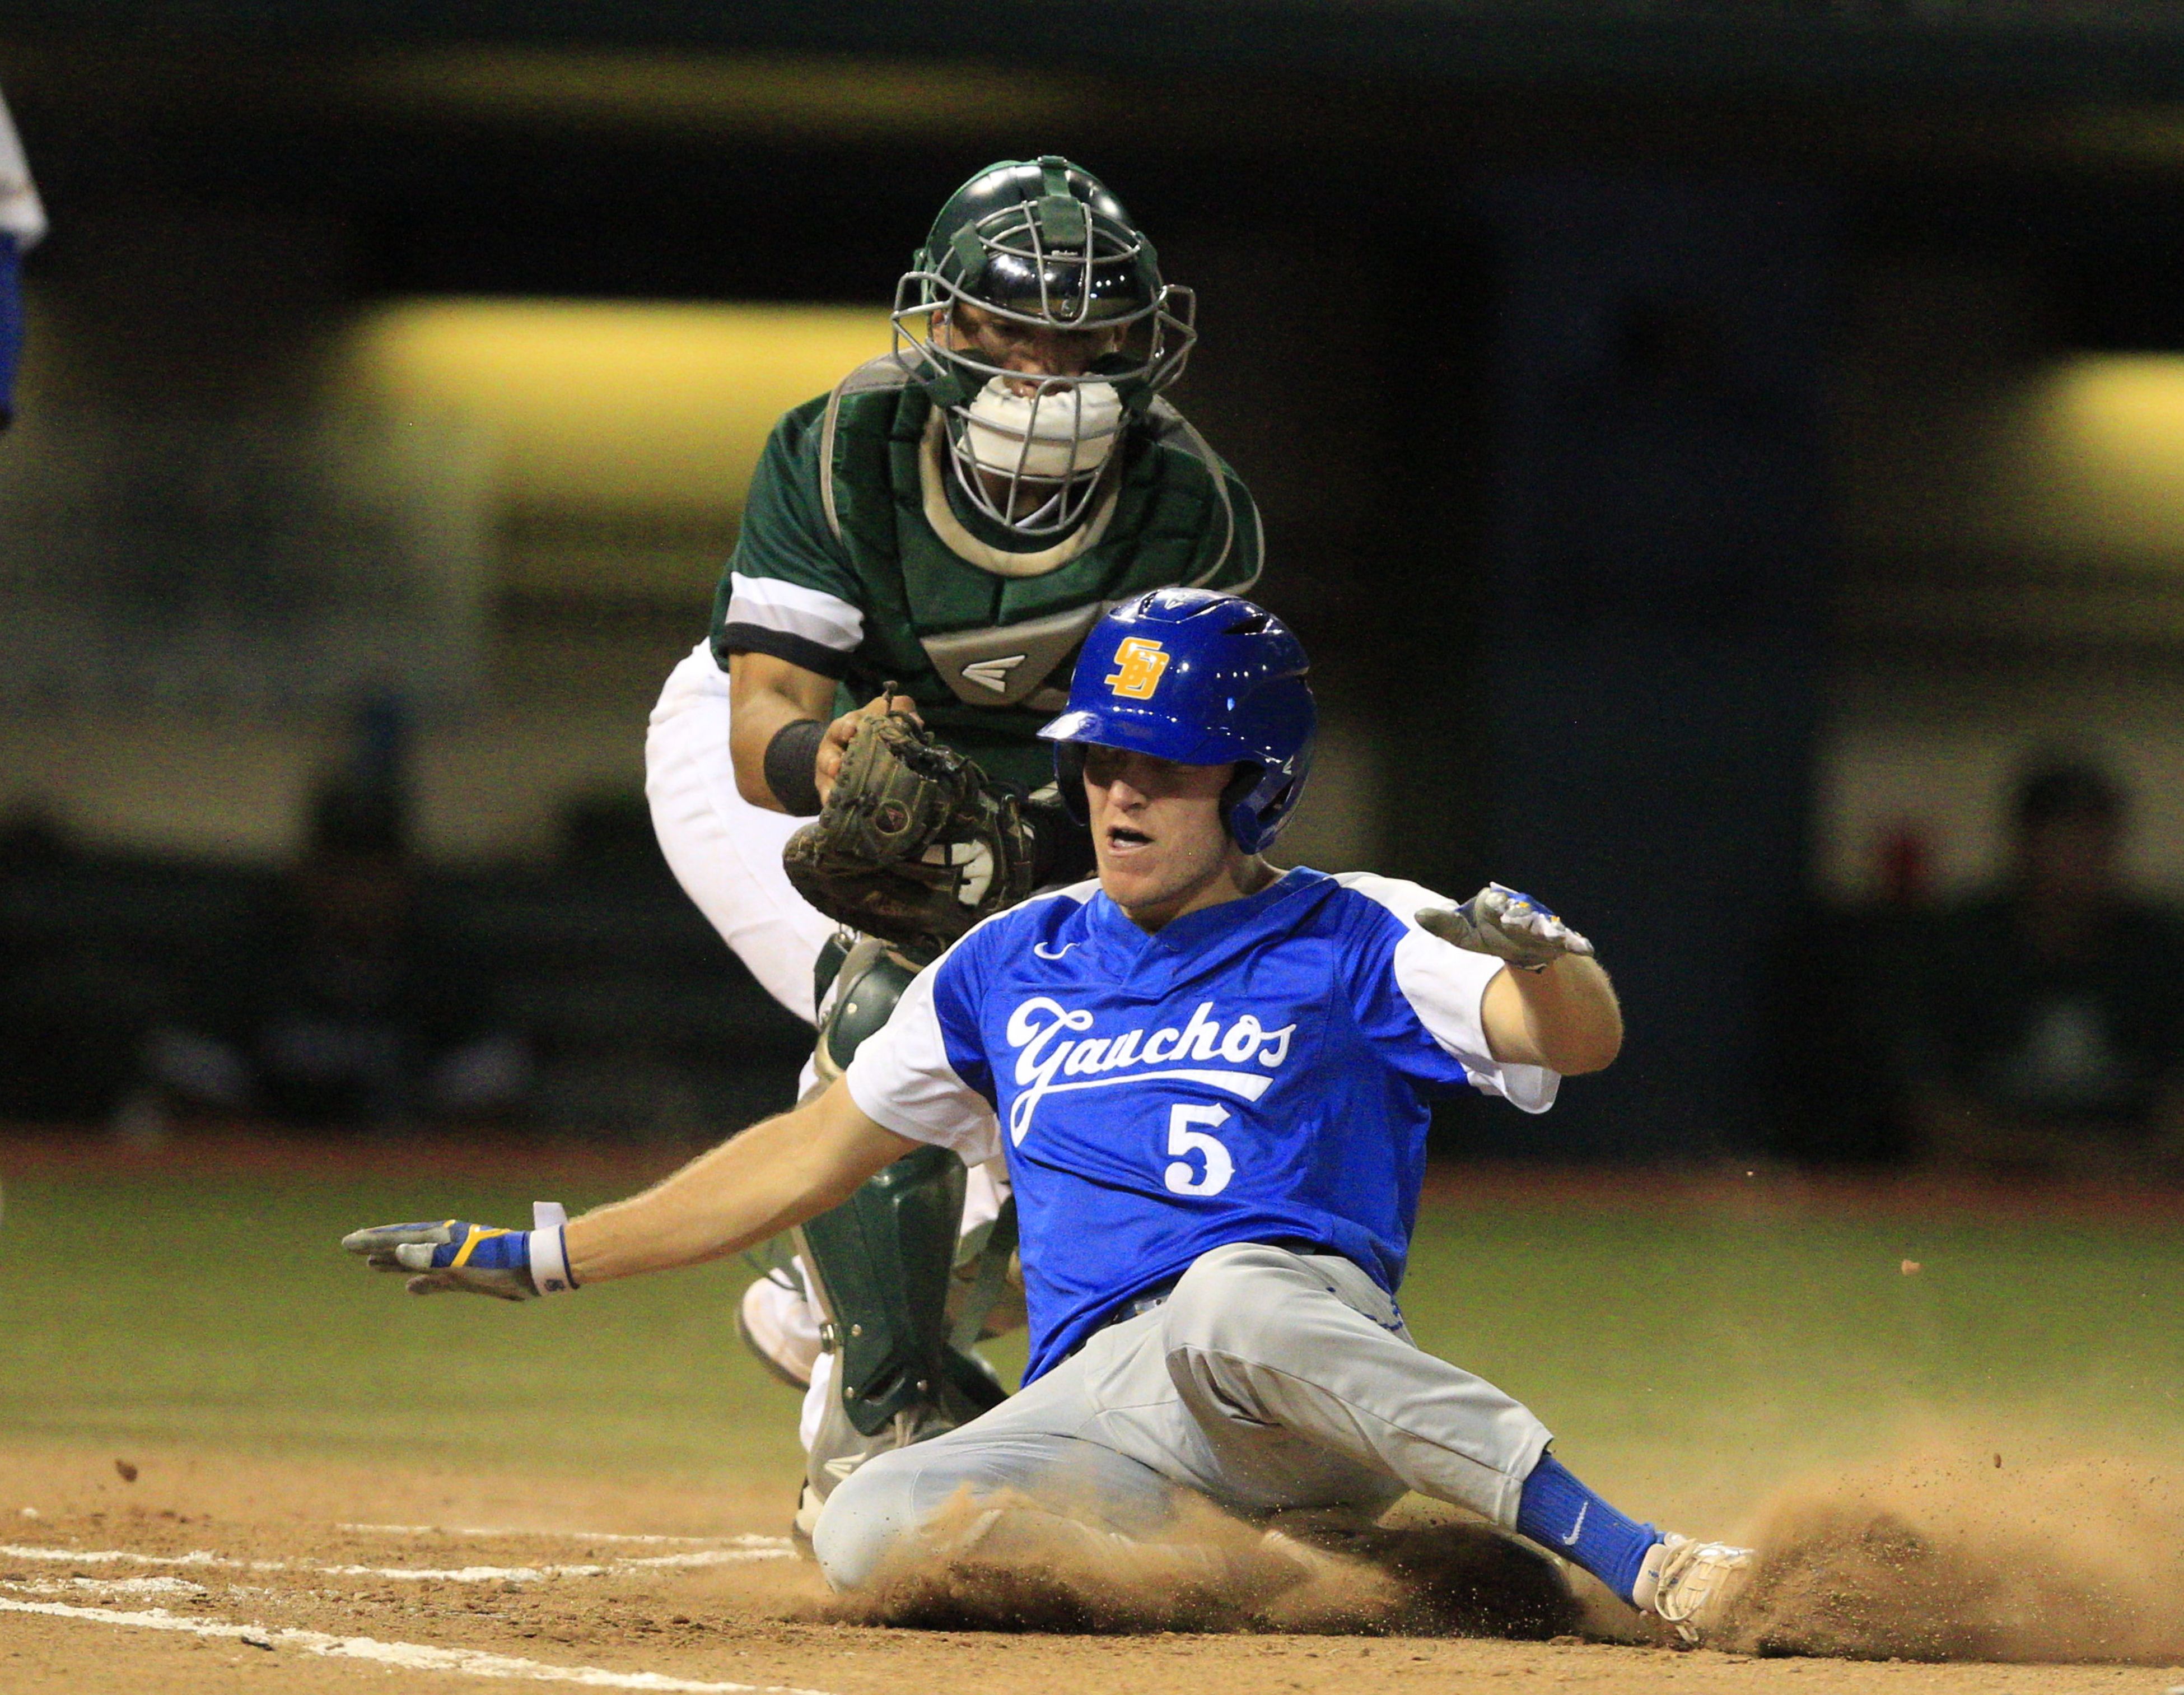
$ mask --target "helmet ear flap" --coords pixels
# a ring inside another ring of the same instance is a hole
[[[1221,798],[1221,813],[1227,832],[1240,850],[1247,854],[1256,852],[1263,837],[1260,818],[1248,802],[1263,776],[1264,767],[1253,761],[1238,761],[1234,774],[1224,787]]]

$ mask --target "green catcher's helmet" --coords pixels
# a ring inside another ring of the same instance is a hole
[[[1072,528],[1084,517],[1122,434],[1181,373],[1196,336],[1192,291],[1162,282],[1155,248],[1098,178],[1058,156],[1030,162],[1003,161],[978,172],[949,198],[898,287],[894,308],[895,355],[940,410],[957,485],[976,510],[1024,538],[1049,538]],[[958,303],[1013,324],[1099,337],[1102,348],[1081,372],[1015,371],[945,322]]]

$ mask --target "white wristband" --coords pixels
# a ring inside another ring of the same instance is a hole
[[[567,1214],[559,1202],[535,1202],[534,1207],[534,1229],[526,1236],[531,1278],[540,1296],[571,1291],[577,1287],[567,1267],[565,1233]]]

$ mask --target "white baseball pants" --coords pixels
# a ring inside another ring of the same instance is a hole
[[[824,1574],[835,1589],[856,1589],[961,1491],[978,1496],[1006,1489],[1067,1518],[1131,1538],[1154,1540],[1187,1491],[1245,1515],[1290,1508],[1347,1508],[1377,1513],[1408,1489],[1465,1507],[1507,1528],[1513,1525],[1522,1486],[1552,1438],[1531,1412],[1494,1386],[1417,1347],[1390,1299],[1348,1259],[1249,1243],[1217,1248],[1195,1261],[1161,1306],[1096,1332],[1076,1355],[999,1408],[939,1438],[871,1458],[833,1492],[817,1524],[814,1545]]]
[[[813,969],[820,949],[838,927],[801,899],[788,881],[781,858],[788,837],[804,821],[751,805],[737,790],[731,750],[729,681],[703,641],[672,671],[650,716],[646,749],[648,799],[662,853],[684,890],[762,986],[794,1015],[814,1023]]]

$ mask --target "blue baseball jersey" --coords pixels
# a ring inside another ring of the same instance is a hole
[[[1031,1336],[1028,1382],[1069,1356],[1106,1316],[1224,1243],[1274,1239],[1309,1243],[1351,1258],[1392,1295],[1401,1283],[1421,1184],[1430,1096],[1467,1085],[1544,1112],[1560,1081],[1553,1073],[1493,1061],[1481,1026],[1481,1000],[1501,962],[1453,947],[1415,923],[1418,909],[1450,903],[1420,885],[1362,873],[1332,876],[1298,867],[1255,895],[1190,913],[1147,935],[1092,883],[1033,900],[982,923],[912,983],[887,1026],[861,1045],[846,1074],[852,1098],[871,1118],[905,1138],[948,1146],[973,1163],[1004,1153],[1017,1202]]]

